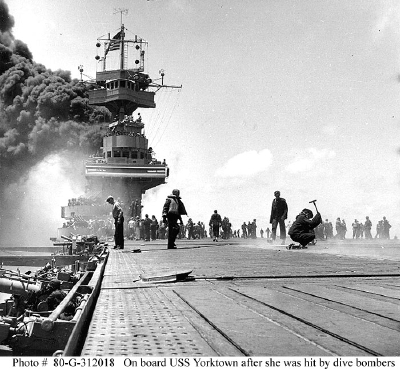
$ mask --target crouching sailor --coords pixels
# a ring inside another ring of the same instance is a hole
[[[322,221],[320,213],[318,211],[313,219],[313,212],[308,209],[303,209],[299,215],[297,216],[288,233],[293,241],[300,243],[301,246],[304,247],[315,239],[315,235],[314,230]]]

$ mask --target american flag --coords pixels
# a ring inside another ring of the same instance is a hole
[[[120,41],[119,41],[121,38],[121,31],[119,31],[110,41],[108,44],[106,52],[106,54],[110,51],[119,50],[120,46]]]

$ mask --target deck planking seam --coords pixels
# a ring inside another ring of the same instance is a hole
[[[398,333],[392,329],[384,327],[357,317],[349,315],[326,306],[317,302],[312,302],[308,301],[302,297],[294,296],[282,291],[265,290],[263,295],[259,295],[260,291],[255,289],[243,289],[239,288],[237,292],[254,299],[264,304],[269,307],[311,326],[323,332],[355,346],[375,356],[398,355],[399,351],[398,340]],[[388,344],[384,345],[375,337],[386,337]],[[372,336],[365,332],[375,332]],[[364,334],[355,334],[362,331]],[[340,325],[336,324],[341,321]]]
[[[385,315],[380,313],[368,310],[349,304],[314,294],[304,292],[301,288],[282,286],[282,289],[289,291],[291,295],[305,299],[310,302],[317,303],[326,307],[346,314],[351,315],[356,318],[360,318],[365,320],[393,330],[399,331],[400,327],[399,320]]]
[[[193,309],[204,319],[247,356],[266,356],[270,355],[277,356],[293,356],[293,349],[301,352],[307,356],[326,356],[329,351],[302,336],[279,324],[268,317],[233,300],[230,296],[222,294],[220,290],[208,290],[194,291],[191,289],[182,287],[173,291],[177,294]],[[247,334],[242,330],[246,329]]]
[[[243,305],[244,305],[284,327],[298,335],[322,348],[333,356],[341,355],[348,356],[364,356],[368,354],[365,351],[346,342],[339,340],[332,336],[327,334],[321,335],[321,331],[318,329],[302,322],[267,306],[263,303],[246,295],[240,293],[234,288],[229,288],[229,290],[223,289],[221,292],[225,294],[231,293],[232,299],[241,299]],[[279,285],[274,287],[279,289]]]

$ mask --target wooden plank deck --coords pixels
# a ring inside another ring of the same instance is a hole
[[[381,245],[355,245],[350,243],[351,255],[344,254],[342,243],[340,253],[335,253],[335,243],[307,250],[293,251],[271,246],[259,240],[237,240],[216,244],[209,240],[195,241],[178,241],[178,250],[166,250],[165,244],[159,241],[145,244],[128,243],[125,250],[112,250],[107,264],[100,294],[81,355],[110,356],[114,355],[149,356],[398,356],[400,352],[400,294],[399,245],[393,243],[386,245],[384,255],[375,256]],[[184,269],[193,269],[194,280],[172,283],[161,279],[151,282],[141,281],[140,275],[160,276]],[[360,248],[361,258],[356,254],[356,247]],[[132,253],[140,246],[142,253]]]

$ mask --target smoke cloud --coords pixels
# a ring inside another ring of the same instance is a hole
[[[110,112],[105,108],[89,107],[88,102],[88,91],[91,87],[72,79],[69,71],[51,71],[41,64],[34,62],[32,54],[26,44],[14,38],[12,31],[14,19],[9,13],[8,7],[4,0],[0,0],[0,246],[7,239],[18,240],[17,225],[27,227],[27,224],[20,224],[21,205],[26,208],[26,182],[32,187],[38,182],[33,182],[32,170],[37,171],[43,161],[57,154],[67,162],[70,153],[74,153],[74,161],[78,152],[85,156],[96,151],[101,143],[101,136],[97,122],[110,122]],[[40,206],[38,206],[35,218],[40,217]],[[52,196],[46,196],[48,201],[52,202]],[[54,234],[56,230],[49,230],[49,234]],[[37,189],[45,187],[39,185]]]

